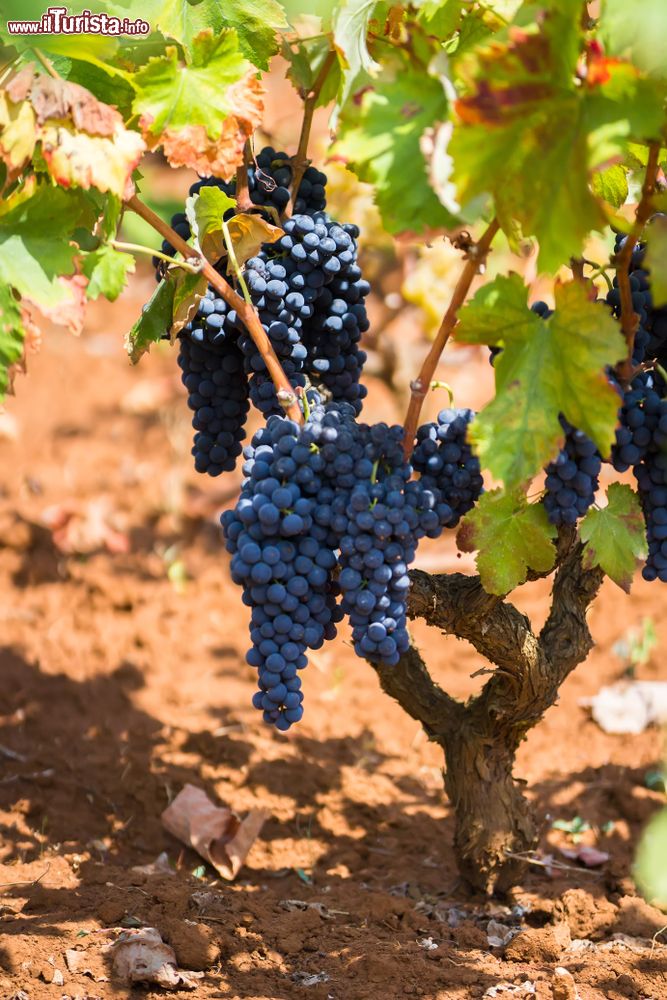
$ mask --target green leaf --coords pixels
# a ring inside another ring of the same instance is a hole
[[[167,48],[164,56],[152,59],[134,75],[137,94],[133,103],[133,111],[144,119],[151,133],[158,135],[165,129],[178,130],[194,125],[204,126],[210,139],[220,139],[225,119],[235,112],[234,94],[229,92],[231,85],[240,81],[252,68],[239,50],[237,33],[233,30],[226,30],[216,37],[205,31],[193,40],[191,59],[185,66],[180,63],[177,49],[172,46]]]
[[[57,54],[52,60],[53,66],[60,76],[69,81],[84,87],[102,102],[116,107],[125,117],[129,117],[134,93],[131,74],[115,66],[91,57],[87,59],[85,52],[79,41],[75,41],[76,50],[71,57]]]
[[[625,354],[625,344],[618,325],[605,308],[588,300],[586,289],[578,281],[555,286],[556,310],[546,321],[527,308],[527,290],[520,275],[500,276],[477,292],[472,301],[461,310],[456,335],[458,341],[504,347],[495,360],[496,397],[478,414],[469,431],[483,466],[508,486],[527,482],[555,456],[564,439],[559,413],[592,438],[603,455],[608,455],[615,436],[619,399],[604,373],[605,366],[616,362]]]
[[[236,207],[236,200],[228,195],[219,188],[212,186],[203,186],[199,193],[186,199],[186,215],[192,231],[196,238],[200,248],[208,260],[214,265],[226,253],[222,228],[223,215],[229,210]]]
[[[329,35],[304,42],[299,39],[288,41],[284,40],[281,49],[281,54],[290,64],[286,75],[300,95],[305,95],[311,90],[330,51],[330,40]],[[316,107],[328,105],[335,97],[341,84],[341,69],[340,60],[335,60],[327,75],[317,98]]]
[[[210,28],[215,35],[225,28],[234,28],[238,31],[240,47],[244,53],[258,68],[267,69],[269,59],[277,50],[276,32],[286,30],[288,25],[283,8],[276,0],[227,0],[223,3],[218,0],[202,0],[196,4],[186,0],[145,0],[141,6],[141,16],[166,36],[175,40],[187,51],[191,49],[195,38],[201,32]],[[121,8],[136,10],[135,0],[126,1]]]
[[[414,5],[418,7],[416,19],[428,34],[435,37],[442,42],[449,40],[460,25],[463,17],[463,0],[423,0]]]
[[[24,199],[17,198],[15,206],[0,214],[0,281],[14,287],[38,306],[53,307],[69,298],[70,292],[58,279],[74,272],[74,259],[77,249],[70,241],[70,236],[78,226],[83,210],[90,204],[84,193],[44,184],[38,186],[32,195]]]
[[[128,274],[135,272],[135,260],[130,254],[118,251],[106,243],[86,256],[83,266],[83,272],[89,279],[89,283],[86,289],[88,299],[97,299],[101,294],[110,301],[114,301],[120,294],[125,286]]]
[[[645,266],[651,273],[651,292],[654,306],[658,307],[667,305],[667,217],[657,217],[652,220],[647,232],[647,250]]]
[[[394,79],[384,79],[364,94],[359,106],[349,105],[341,115],[340,140],[334,145],[332,156],[342,158],[359,179],[375,185],[375,200],[380,210],[385,228],[391,233],[412,232],[416,233],[453,225],[456,221],[439,200],[429,183],[426,164],[419,144],[426,129],[447,117],[447,101],[442,85],[438,80],[405,65]]]
[[[600,25],[600,34],[609,55],[627,58],[638,68],[656,76],[667,77],[667,67],[665,61],[665,39],[667,35],[667,8],[663,0],[643,0],[640,9],[622,0],[604,0]]]
[[[627,169],[620,165],[616,164],[604,170],[595,172],[591,179],[591,187],[594,194],[618,210],[628,198],[628,188]]]
[[[4,398],[11,382],[10,367],[20,361],[23,355],[24,332],[19,301],[14,296],[12,289],[7,285],[0,285],[0,402]]]
[[[641,890],[649,901],[653,901],[664,907],[667,902],[667,866],[664,861],[667,856],[667,809],[664,809],[652,818],[643,834],[639,845],[635,870],[635,874]]]
[[[471,552],[477,550],[476,564],[484,589],[490,594],[505,595],[526,580],[529,569],[539,572],[548,572],[555,564],[556,550],[553,542],[558,530],[549,523],[543,503],[529,504],[523,494],[496,489],[481,496],[474,509],[465,516],[458,531],[457,544],[462,551]]]
[[[622,589],[629,592],[638,560],[646,558],[647,552],[645,523],[637,494],[627,484],[611,483],[607,491],[607,506],[601,509],[590,508],[580,526],[581,539],[586,543],[583,555],[583,564],[586,570],[598,565]]]
[[[159,283],[148,303],[143,306],[141,314],[125,338],[125,347],[132,363],[136,364],[144,353],[148,351],[152,343],[159,342],[165,334],[170,332],[171,328],[174,309],[175,285],[173,281],[165,280]]]
[[[570,4],[560,16],[554,5],[539,31],[522,31],[480,51],[465,95],[455,105],[459,117],[449,149],[454,159],[459,201],[463,206],[484,193],[492,194],[501,223],[508,236],[517,222],[525,234],[537,236],[540,248],[539,269],[553,272],[571,257],[579,255],[589,231],[605,226],[605,216],[588,183],[589,173],[616,158],[623,159],[629,141],[659,134],[663,119],[664,92],[640,78],[631,66],[606,62],[592,65],[585,86],[576,86],[575,73],[581,38],[579,28],[579,6]]]
[[[342,0],[334,9],[333,24],[333,38],[340,57],[343,71],[338,96],[338,104],[341,108],[364,77],[376,75],[380,67],[370,55],[367,45],[367,35],[369,20],[378,0]]]

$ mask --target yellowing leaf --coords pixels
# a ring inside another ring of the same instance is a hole
[[[559,413],[593,439],[603,455],[608,455],[615,436],[619,398],[607,379],[604,369],[624,356],[625,344],[617,323],[603,306],[589,301],[585,287],[576,281],[555,287],[556,308],[554,314],[545,321],[527,308],[527,290],[518,274],[499,277],[478,291],[470,303],[461,310],[456,336],[459,341],[500,346],[504,349],[495,359],[496,396],[480,413],[471,428],[471,438],[483,465],[508,486],[525,483],[555,456],[564,439]]]
[[[6,164],[10,172],[20,169],[31,157],[36,143],[35,120],[35,114],[30,104],[26,102],[15,104],[9,101],[4,94],[0,91],[0,157]]]
[[[24,342],[24,331],[19,300],[15,297],[12,289],[7,285],[0,285],[0,401],[11,386],[13,367],[23,358]]]
[[[628,485],[612,482],[607,491],[607,506],[601,509],[591,508],[581,523],[580,532],[582,540],[586,543],[583,556],[583,566],[588,569],[598,565],[622,589],[629,593],[637,561],[646,557],[647,551],[645,524],[637,494]]]
[[[667,305],[667,218],[660,216],[653,219],[648,229],[647,238],[648,243],[645,266],[651,273],[651,292],[654,305],[658,307]]]
[[[226,212],[236,207],[236,200],[216,186],[205,186],[200,189],[199,193],[186,199],[186,215],[192,232],[195,236],[202,252],[211,263],[215,264],[226,252],[222,228],[222,221]]]
[[[462,551],[471,552],[477,550],[476,564],[484,589],[490,594],[505,595],[526,580],[529,568],[538,572],[548,572],[555,564],[556,552],[552,539],[556,538],[557,530],[548,520],[543,504],[528,504],[525,496],[515,492],[506,493],[497,489],[482,495],[474,509],[465,516],[457,533],[457,544]]]
[[[246,261],[257,254],[262,244],[275,242],[285,234],[283,230],[266,222],[258,214],[240,213],[232,218],[227,224],[238,266],[242,267]],[[230,264],[227,273],[231,273]]]
[[[132,108],[139,116],[145,139],[152,149],[161,144],[169,161],[173,166],[187,165],[207,175],[216,172],[219,176],[230,177],[241,160],[244,143],[261,121],[263,89],[254,69],[239,50],[236,30],[226,30],[215,36],[208,30],[200,33],[193,41],[190,59],[182,65],[176,47],[168,47],[164,56],[153,58],[134,76],[137,92]]]
[[[57,183],[64,187],[77,186],[85,189],[94,187],[103,192],[110,192],[122,198],[127,196],[132,174],[140,159],[145,148],[143,140],[137,133],[127,130],[121,125],[117,127],[114,135],[110,138],[90,135],[84,132],[75,131],[71,125],[43,126],[41,132],[42,152],[50,174]]]
[[[189,272],[181,268],[175,268],[170,271],[168,280],[174,284],[173,312],[172,323],[170,332],[172,344],[178,334],[194,316],[201,298],[206,294],[207,286],[207,280],[202,274]]]

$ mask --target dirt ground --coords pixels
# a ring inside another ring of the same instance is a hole
[[[204,971],[194,995],[199,998],[299,998],[353,1000],[414,996],[439,998],[534,996],[559,1000],[579,998],[667,998],[667,977],[666,916],[638,898],[630,875],[638,832],[665,797],[645,787],[646,772],[659,765],[663,746],[657,729],[633,738],[603,735],[578,702],[623,673],[614,645],[647,616],[655,623],[661,644],[639,676],[660,677],[667,626],[664,591],[638,580],[630,599],[608,582],[589,616],[597,647],[564,687],[561,699],[521,749],[518,765],[542,827],[541,855],[558,858],[571,839],[550,824],[579,815],[592,826],[585,839],[611,855],[600,870],[532,868],[511,899],[489,901],[467,895],[452,864],[452,813],[442,793],[441,758],[410,718],[380,692],[374,672],[353,655],[346,632],[312,659],[305,678],[306,718],[287,738],[264,727],[250,704],[254,674],[245,662],[247,612],[231,579],[216,520],[235,490],[235,479],[203,481],[191,470],[189,419],[172,352],[165,346],[131,370],[122,352],[122,334],[153,286],[149,273],[142,270],[121,306],[94,306],[82,340],[51,332],[0,423],[0,997],[88,998],[164,995],[113,981],[102,951],[104,929],[145,925],[157,928],[184,969]],[[236,883],[225,883],[161,828],[160,813],[187,781],[241,812],[261,806],[271,814]],[[483,664],[472,648],[416,624],[415,633],[437,681],[462,698],[483,682],[471,677]],[[466,404],[488,392],[490,369],[481,353],[453,350],[442,372]],[[430,569],[473,568],[468,558],[458,559],[452,538],[423,547],[419,564]],[[548,581],[522,587],[515,599],[538,623],[547,613]],[[399,416],[398,406],[383,385],[372,384],[368,415]],[[132,870],[153,861],[164,850],[174,867],[173,874],[148,875]],[[511,940],[499,947],[488,942],[491,919],[505,926],[495,933]]]

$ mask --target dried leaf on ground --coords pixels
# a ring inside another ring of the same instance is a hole
[[[610,857],[609,853],[601,851],[593,847],[580,844],[573,848],[561,848],[561,853],[566,857],[571,860],[579,861],[588,868],[597,867],[607,862]]]
[[[616,734],[638,734],[654,723],[667,723],[667,681],[622,680],[614,684],[604,687],[595,695],[589,699],[581,699],[580,704],[591,709],[593,718],[604,732]]]
[[[97,982],[105,982],[109,979],[104,973],[101,968],[96,971],[95,965],[100,963],[101,959],[93,949],[82,950],[72,949],[68,949],[65,953],[65,959],[69,972],[75,975],[84,975],[88,976]]]
[[[86,502],[68,501],[47,508],[42,514],[42,523],[51,531],[54,544],[61,551],[68,554],[89,554],[103,548],[114,554],[124,554],[130,551],[129,536],[119,527],[117,515],[107,497],[99,497]]]
[[[175,869],[171,866],[167,852],[160,853],[154,861],[144,865],[133,866],[132,871],[140,874],[151,875],[176,875]]]
[[[348,915],[347,911],[335,910],[331,910],[322,903],[314,901],[312,902],[296,899],[282,899],[279,904],[282,908],[291,911],[305,911],[310,909],[316,911],[321,918],[328,920],[334,919],[334,916],[343,914]]]
[[[215,806],[200,788],[187,784],[162,814],[163,825],[170,833],[195,850],[227,880],[233,880],[241,868],[250,849],[268,816],[265,810],[253,808],[243,820],[229,808]]]
[[[114,942],[106,946],[105,951],[110,954],[114,971],[119,978],[131,983],[153,983],[167,989],[195,989],[205,973],[179,970],[173,949],[164,942],[156,928],[141,928],[122,931]]]
[[[521,998],[535,996],[536,994],[536,987],[534,983],[526,979],[522,984],[500,983],[493,987],[489,987],[483,995],[484,998],[494,998],[498,997],[502,998],[509,997]]]
[[[512,937],[516,935],[517,929],[492,919],[487,924],[486,930],[488,942],[490,947],[502,947],[510,941]]]

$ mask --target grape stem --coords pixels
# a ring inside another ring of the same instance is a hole
[[[186,260],[180,261],[160,251],[139,244],[123,242],[111,239],[108,244],[114,249],[121,252],[130,253],[140,253],[149,255],[165,262],[172,266],[180,267],[185,270],[191,273],[199,273],[202,267],[198,264],[193,264]]]
[[[237,209],[240,213],[247,212],[254,207],[250,197],[248,183],[248,168],[253,159],[252,140],[248,139],[245,144],[243,154],[243,161],[237,169],[236,176],[236,196]]]
[[[629,270],[634,249],[652,212],[652,200],[655,190],[659,166],[660,142],[652,142],[649,147],[646,170],[640,199],[636,209],[634,222],[621,251],[615,257],[613,261],[616,273],[621,303],[620,323],[627,347],[627,357],[618,367],[618,378],[625,387],[631,382],[633,368],[632,359],[636,331],[638,324],[638,317],[633,310]]]
[[[151,209],[140,200],[136,194],[126,201],[126,205],[156,230],[187,260],[196,260],[200,265],[201,272],[219,295],[233,308],[246,327],[265,363],[276,390],[277,395],[288,416],[299,424],[303,423],[302,413],[295,393],[288,380],[267,334],[254,307],[243,299],[213,267],[205,257],[195,248],[191,247],[166,223]]]
[[[492,241],[499,229],[499,222],[494,218],[477,243],[473,243],[467,250],[463,269],[453,292],[450,303],[444,315],[433,343],[423,363],[417,379],[411,382],[411,395],[404,423],[404,455],[408,461],[413,451],[415,436],[424,399],[433,379],[441,354],[458,320],[458,311],[465,301],[473,281],[484,263],[489,252]]]
[[[308,146],[314,111],[323,86],[336,58],[336,51],[329,51],[309,92],[305,95],[304,104],[304,111],[297,153],[292,158],[292,182],[290,188],[290,200],[287,205],[284,213],[285,217],[291,217],[293,205],[304,174],[310,163],[308,156]]]
[[[241,289],[244,298],[249,307],[253,308],[249,291],[237,260],[227,222],[222,218],[222,226],[223,236],[229,259]]]

